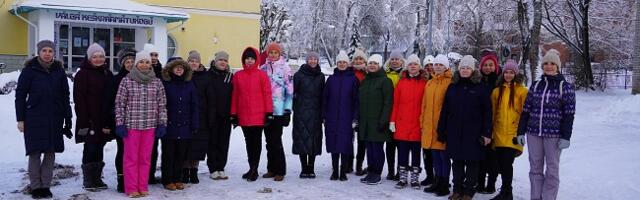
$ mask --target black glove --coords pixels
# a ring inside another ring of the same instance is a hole
[[[282,118],[282,126],[286,127],[289,126],[291,119],[291,110],[285,110]]]
[[[378,127],[377,127],[379,132],[386,133],[388,130],[388,123],[378,123]]]
[[[437,136],[437,141],[441,142],[442,143],[446,143],[447,138],[446,134],[444,134],[438,133]]]
[[[72,123],[72,122],[71,118],[66,118],[64,119],[64,123],[63,132],[62,130],[63,135],[70,139],[74,136],[73,135],[71,131]]]
[[[239,123],[238,120],[237,116],[235,115],[231,115],[230,119],[231,125],[232,123],[233,128],[237,127]]]
[[[274,118],[272,113],[266,113],[265,116],[265,121],[264,126],[268,126],[273,122]]]

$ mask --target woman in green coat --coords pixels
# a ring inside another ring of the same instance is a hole
[[[383,148],[383,144],[391,140],[391,135],[388,131],[389,121],[393,103],[393,86],[392,82],[381,68],[382,56],[375,54],[368,59],[368,64],[366,68],[367,73],[361,87],[359,93],[360,105],[360,126],[359,139],[365,141],[367,152],[368,172],[366,177],[360,181],[370,185],[376,185],[381,183],[381,173],[384,165],[385,155]]]

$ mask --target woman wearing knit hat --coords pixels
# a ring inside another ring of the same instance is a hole
[[[204,109],[209,108],[208,114],[210,122],[215,125],[210,128],[211,136],[208,143],[207,158],[207,164],[211,178],[215,180],[225,180],[229,178],[225,173],[225,167],[228,159],[229,145],[232,125],[230,120],[230,113],[232,89],[232,83],[234,76],[230,70],[228,53],[224,51],[220,51],[214,54],[214,59],[210,63],[210,67],[207,76],[211,78],[211,84],[213,91],[212,95],[207,94],[209,100],[202,108]],[[210,112],[212,108],[215,112]]]
[[[422,141],[423,154],[431,153],[435,177],[434,182],[421,185],[427,185],[431,184],[431,186],[424,189],[424,192],[430,193],[434,193],[438,196],[444,196],[449,194],[450,161],[449,157],[445,151],[445,142],[437,141],[437,125],[440,118],[440,114],[445,94],[451,82],[452,77],[452,73],[449,67],[449,59],[444,55],[440,54],[435,57],[433,62],[434,72],[431,80],[429,80],[425,87],[422,99],[422,105],[420,119],[422,134],[421,143]],[[426,160],[430,156],[424,156]]]
[[[80,69],[76,74],[74,78],[74,88],[73,97],[75,105],[76,121],[76,143],[84,143],[84,147],[82,159],[83,181],[83,189],[94,192],[99,190],[108,189],[107,185],[101,180],[103,168],[105,164],[103,160],[104,156],[104,146],[114,138],[112,133],[110,124],[104,124],[107,115],[103,107],[106,102],[104,95],[109,82],[111,82],[113,75],[105,61],[105,51],[99,44],[95,43],[90,45],[87,51],[87,59],[80,64]]]
[[[364,80],[366,73],[365,66],[366,68],[367,63],[367,59],[368,57],[364,50],[357,48],[352,56],[351,65],[355,68],[354,72],[360,83]],[[363,153],[363,157],[364,159],[364,155]]]
[[[491,164],[496,162],[495,153],[488,145],[485,149],[487,158],[480,162],[479,172],[478,179],[478,183],[476,186],[476,192],[484,194],[492,194],[496,191],[495,187],[495,183],[497,178],[498,172],[494,170],[493,164]],[[482,77],[482,84],[489,94],[497,87],[496,83],[499,75],[500,75],[500,67],[498,61],[497,55],[493,52],[487,52],[481,59],[480,66],[480,70]],[[486,185],[484,184],[486,179]]]
[[[521,145],[525,145],[525,136],[528,143],[530,167],[529,177],[531,184],[531,199],[556,199],[559,188],[559,164],[561,151],[569,147],[575,113],[576,99],[573,85],[567,82],[561,72],[561,63],[559,51],[551,48],[542,59],[543,74],[540,80],[534,82],[530,88],[524,105],[519,124],[517,141]]]
[[[431,79],[430,75],[433,73],[433,64],[435,57],[431,55],[426,55],[423,61],[424,69],[425,70],[428,77],[426,78]]]
[[[37,56],[27,61],[19,76],[15,97],[15,105],[17,125],[18,130],[23,133],[26,154],[28,158],[28,170],[30,194],[35,199],[54,197],[50,190],[55,160],[55,153],[60,153],[64,151],[63,135],[69,138],[73,136],[71,132],[72,122],[72,115],[69,97],[69,84],[62,63],[54,59],[55,51],[55,44],[47,39],[37,43]]]
[[[282,49],[278,43],[274,42],[267,45],[266,50],[268,54],[266,61],[260,68],[262,71],[266,72],[270,79],[273,102],[273,112],[274,122],[267,125],[264,130],[267,146],[267,173],[263,175],[263,178],[272,178],[276,181],[282,181],[286,173],[286,162],[282,140],[283,128],[289,125],[292,111],[293,97],[293,79],[291,70],[282,54]]]
[[[115,101],[117,93],[118,88],[123,78],[130,72],[134,65],[136,53],[134,49],[127,48],[119,51],[117,55],[117,64],[121,67],[118,72],[113,78],[106,88],[106,97],[104,103],[106,111],[104,112],[107,116],[102,119],[106,121],[104,124],[108,126],[111,131],[115,130]],[[117,192],[124,193],[123,157],[124,151],[124,145],[123,138],[117,136],[115,137],[117,144],[117,151],[115,161],[116,170],[117,174]]]
[[[391,53],[389,60],[387,60],[384,66],[385,72],[387,77],[392,81],[394,88],[395,88],[401,76],[401,72],[405,67],[406,63],[404,59],[401,51],[396,50]],[[397,142],[393,138],[385,144],[386,153],[386,157],[388,173],[386,177],[387,180],[392,180],[396,181],[399,179],[398,175],[395,171],[396,161],[395,157],[396,153],[396,146]]]
[[[367,62],[368,55],[360,48],[356,48],[354,53],[352,56],[351,65],[354,69],[354,75],[358,80],[360,85],[365,77],[366,73],[365,69]],[[366,146],[365,142],[357,138],[357,151],[355,155],[356,158],[355,175],[362,176],[366,174],[366,170],[363,170],[363,164],[366,153]],[[353,158],[351,158],[351,161],[349,161],[348,171],[351,172],[353,171]],[[355,130],[357,133],[360,129],[356,126]]]
[[[149,173],[151,162],[152,149],[154,145],[154,138],[159,138],[165,135],[167,122],[166,97],[165,91],[160,79],[156,78],[155,74],[152,68],[149,52],[143,51],[136,54],[135,64],[128,75],[122,81],[117,92],[115,112],[116,114],[116,135],[123,138],[125,147],[124,162],[125,194],[132,198],[137,198],[149,195],[148,183]]]
[[[513,164],[515,158],[521,154],[523,150],[523,146],[513,142],[517,134],[518,124],[513,122],[518,122],[527,94],[527,90],[523,83],[524,81],[524,75],[519,73],[519,65],[513,60],[509,60],[504,64],[504,69],[498,80],[498,88],[494,89],[491,95],[492,106],[493,110],[493,141],[491,146],[495,152],[496,160],[497,165],[491,170],[499,171],[501,175],[502,183],[501,189],[498,195],[491,200],[513,200],[512,192]]]
[[[418,179],[421,171],[420,162],[420,149],[421,134],[419,117],[420,117],[422,98],[426,83],[426,78],[422,69],[419,57],[413,53],[407,59],[407,69],[402,72],[400,79],[394,91],[394,101],[389,128],[392,133],[397,143],[398,151],[398,165],[399,181],[395,187],[399,189],[406,187],[410,182],[412,188],[419,189],[420,185]],[[409,154],[411,154],[411,165],[409,165]]]
[[[206,113],[212,109],[201,105],[211,104],[210,99],[214,97],[212,85],[210,84],[211,78],[210,74],[206,72],[206,68],[201,63],[201,57],[199,51],[193,50],[189,52],[186,62],[188,63],[192,79],[191,83],[193,83],[198,95],[198,107],[197,107],[200,123],[197,134],[194,133],[186,150],[187,151],[183,170],[182,168],[181,183],[188,183],[197,184],[199,183],[198,172],[199,161],[204,160],[206,155],[209,144],[208,143],[210,136],[210,131],[206,129],[207,120]],[[209,98],[207,98],[207,91],[209,91]]]
[[[327,79],[323,94],[322,106],[325,126],[326,146],[327,153],[331,153],[333,171],[330,180],[334,180],[347,181],[347,174],[352,166],[353,158],[353,146],[354,130],[356,127],[359,114],[358,93],[359,82],[355,76],[354,72],[355,68],[349,67],[349,59],[347,55],[344,51],[340,51],[336,59],[337,68],[334,69],[334,73]]]
[[[384,165],[385,155],[383,147],[384,143],[391,140],[389,132],[389,121],[393,104],[393,84],[390,79],[386,76],[385,71],[381,68],[382,56],[375,54],[368,59],[369,62],[366,68],[368,73],[360,88],[359,95],[359,109],[360,113],[359,124],[360,131],[358,137],[366,143],[368,169],[367,176],[359,181],[371,185],[376,185],[381,183],[381,175]]]
[[[293,83],[294,88],[293,109],[294,113],[292,134],[293,140],[292,153],[300,156],[301,169],[300,178],[310,178],[312,179],[316,177],[314,170],[316,156],[320,155],[322,151],[322,93],[325,83],[325,77],[320,68],[318,54],[314,52],[308,52],[306,57],[307,63],[302,65],[299,71],[294,74]]]
[[[490,144],[492,135],[492,115],[490,95],[483,87],[480,82],[481,77],[480,73],[476,68],[476,61],[472,56],[468,55],[462,58],[459,64],[459,70],[455,73],[451,84],[446,92],[443,103],[437,130],[438,136],[438,141],[447,143],[446,150],[447,153],[453,161],[452,167],[453,175],[453,194],[448,198],[455,200],[471,200],[476,193],[475,188],[477,181],[479,162],[485,158],[485,153],[482,147]]]

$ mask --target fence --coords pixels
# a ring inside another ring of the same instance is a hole
[[[632,87],[632,69],[631,65],[626,63],[623,61],[617,61],[619,62],[601,63],[592,63],[592,70],[594,78],[594,83],[598,90],[612,89],[628,89]],[[565,77],[568,81],[573,82],[575,81],[575,77],[571,72],[577,71],[573,63],[566,63],[562,70],[568,73],[565,73]]]

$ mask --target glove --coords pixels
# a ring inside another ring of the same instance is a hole
[[[63,132],[62,130],[63,135],[69,139],[70,139],[74,136],[73,135],[71,131],[72,123],[71,118],[66,118],[64,119],[64,123]]]
[[[442,134],[438,133],[437,136],[437,141],[441,142],[442,143],[446,143],[447,138],[446,134]]]
[[[357,120],[354,120],[352,123],[352,128],[353,128],[355,132],[359,132],[359,124]]]
[[[396,132],[396,129],[395,122],[390,122],[389,125],[389,130],[394,133]]]
[[[378,127],[378,131],[383,133],[387,131],[389,127],[387,127],[388,125],[388,123],[379,123],[377,129]]]
[[[126,127],[125,125],[121,125],[116,127],[116,135],[121,138],[126,138],[128,134],[127,131]]]
[[[155,137],[159,138],[163,137],[166,133],[166,126],[164,125],[160,125],[156,128],[155,133]]]
[[[481,136],[480,141],[482,146],[488,146],[491,142],[492,139],[490,138],[486,138],[488,137]]]
[[[282,121],[283,119],[282,124],[282,126],[286,127],[289,126],[291,118],[291,110],[285,110],[283,116]]]
[[[272,113],[266,113],[265,116],[265,121],[264,125],[267,126],[268,126],[273,122],[274,118]]]
[[[230,121],[233,127],[233,128],[237,127],[239,122],[238,123],[238,119],[236,115],[232,115],[230,118]]]
[[[558,144],[558,148],[561,150],[566,149],[570,147],[570,141],[565,139],[559,139]]]
[[[523,146],[527,143],[526,142],[525,135],[519,135],[515,137],[514,136],[513,143],[515,144]]]

